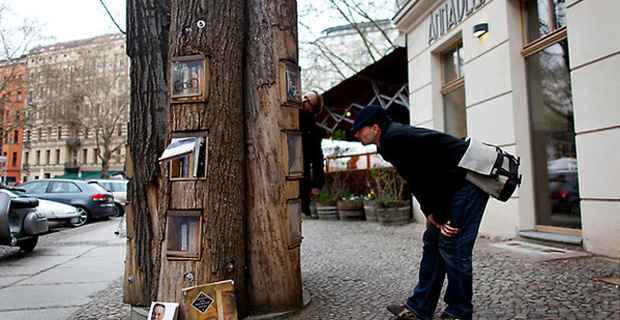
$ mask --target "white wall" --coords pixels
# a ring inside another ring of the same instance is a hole
[[[580,191],[582,199],[582,226],[584,246],[588,251],[614,257],[620,257],[620,188],[617,181],[620,176],[620,150],[617,143],[620,139],[620,78],[618,74],[620,66],[620,21],[616,16],[620,9],[620,0],[590,0],[576,1],[567,1],[567,29],[569,46],[575,115],[575,123]]]

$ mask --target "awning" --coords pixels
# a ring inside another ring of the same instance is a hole
[[[405,123],[409,124],[408,95],[407,89],[408,79],[407,54],[406,48],[398,47],[378,61],[368,66],[351,77],[346,79],[323,93],[325,109],[316,116],[316,120],[328,129],[343,130],[347,133],[346,140],[357,141],[349,131],[355,115],[362,107],[372,104],[378,104],[383,106],[394,121]]]
[[[200,136],[198,137],[193,137],[173,138],[171,142],[168,146],[164,151],[161,157],[158,159],[160,163],[175,160],[186,156],[194,152],[197,146],[198,148],[200,144],[199,142],[205,137]]]

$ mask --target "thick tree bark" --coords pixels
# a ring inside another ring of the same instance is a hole
[[[170,193],[159,201],[167,204],[168,209],[204,209],[201,260],[170,260],[163,257],[161,261],[158,301],[182,301],[181,290],[187,287],[230,279],[234,280],[239,315],[243,317],[246,299],[245,276],[246,255],[245,236],[245,218],[246,214],[243,94],[243,0],[214,1],[194,0],[173,0],[171,8],[170,47],[170,58],[201,54],[208,58],[210,77],[207,101],[171,105],[168,123],[171,133],[206,131],[208,139],[207,146],[207,168],[206,179],[168,182],[169,170],[163,170],[163,183],[170,184]],[[189,283],[184,276],[191,272],[195,279]],[[185,316],[185,310],[181,309],[181,319]],[[204,22],[204,27],[199,27]]]
[[[157,159],[166,146],[166,119],[168,107],[167,95],[169,32],[169,24],[170,0],[127,0],[127,52],[131,60],[130,78],[131,82],[131,96],[128,161],[126,167],[130,181],[128,191],[129,206],[126,214],[128,235],[124,293],[124,301],[133,305],[149,305],[156,297],[158,289],[158,281],[160,262],[160,249],[163,236],[164,215],[156,200],[167,191],[159,186],[159,165]]]
[[[280,60],[298,61],[297,42],[297,27],[296,0],[247,0],[246,5],[246,69],[244,73],[244,90],[247,134],[246,143],[247,147],[248,241],[248,266],[249,270],[248,299],[251,308],[256,312],[271,312],[289,310],[302,306],[302,293],[299,248],[289,249],[289,232],[287,199],[298,198],[299,194],[298,184],[296,180],[287,181],[284,165],[283,130],[298,130],[298,109],[281,106],[279,86],[280,77],[279,70]]]

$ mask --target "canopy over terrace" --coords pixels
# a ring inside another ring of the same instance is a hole
[[[381,105],[394,121],[409,124],[408,81],[408,74],[406,48],[398,47],[378,61],[323,93],[325,107],[322,112],[317,115],[317,122],[329,130],[344,130],[346,134],[346,140],[357,141],[349,131],[356,113],[363,107],[372,104]]]

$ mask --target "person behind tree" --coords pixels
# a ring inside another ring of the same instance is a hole
[[[321,112],[323,105],[323,98],[318,92],[313,90],[308,92],[302,96],[302,101],[300,115],[300,129],[302,133],[303,156],[304,176],[300,183],[300,187],[301,209],[302,213],[309,217],[310,215],[310,199],[318,195],[325,182],[323,155],[321,144],[322,139],[327,137],[326,131],[315,122],[315,115]]]

